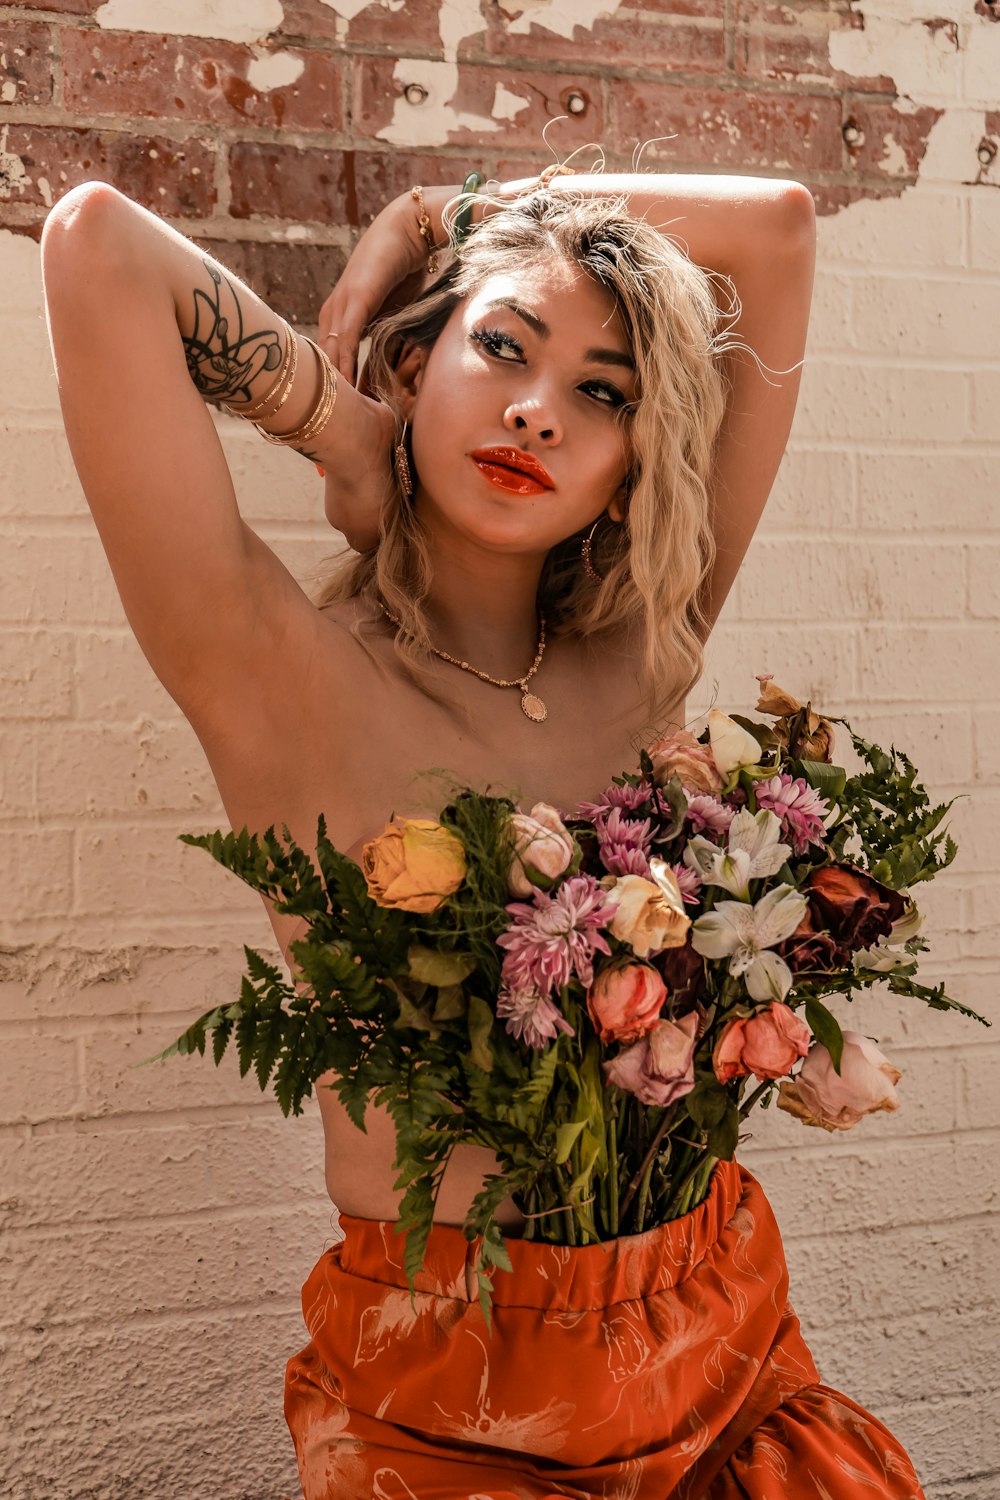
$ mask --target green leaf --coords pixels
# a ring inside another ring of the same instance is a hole
[[[444,986],[438,989],[433,1012],[433,1021],[438,1022],[460,1019],[467,1014],[468,1004],[462,984]]]
[[[836,1074],[840,1074],[844,1041],[842,1031],[839,1023],[827,1007],[817,997],[811,997],[806,1000],[805,1006],[806,1020],[816,1040],[826,1047],[830,1054]]]
[[[441,1033],[440,1028],[435,1024],[429,1011],[414,1003],[400,986],[394,985],[395,991],[399,1005],[399,1015],[394,1024],[399,1027],[427,1032],[433,1040],[439,1039]]]
[[[721,1160],[731,1160],[735,1153],[738,1141],[740,1119],[738,1110],[735,1104],[729,1099],[726,1111],[721,1120],[708,1131],[706,1145],[707,1153]]]
[[[418,982],[438,987],[449,987],[459,984],[473,973],[476,967],[476,959],[470,955],[452,951],[444,952],[413,944],[408,950],[408,974]]]
[[[588,1122],[584,1119],[558,1125],[556,1129],[556,1146],[555,1161],[557,1165],[561,1165],[569,1159],[573,1146],[586,1126]]]
[[[492,1073],[494,1065],[494,1055],[490,1043],[490,1034],[493,1028],[495,1018],[491,1007],[480,996],[472,996],[469,1001],[468,1024],[470,1044],[470,1054],[473,1064],[487,1073]]]
[[[713,1079],[702,1078],[697,1082],[695,1087],[684,1099],[688,1115],[699,1129],[707,1131],[719,1125],[726,1113],[730,1102],[729,1097],[724,1088]]]

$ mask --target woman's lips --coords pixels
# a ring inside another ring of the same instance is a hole
[[[547,490],[555,489],[555,482],[539,458],[513,445],[493,445],[473,450],[469,455],[486,478],[493,484],[510,492],[525,495],[542,493]]]

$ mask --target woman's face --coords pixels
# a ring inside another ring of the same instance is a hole
[[[621,520],[621,495],[629,463],[628,418],[615,417],[621,406],[636,399],[637,381],[629,347],[611,295],[579,267],[551,258],[521,272],[491,276],[474,295],[457,306],[432,350],[421,356],[413,384],[416,394],[411,416],[419,514],[432,529],[442,526],[480,544],[508,553],[546,554],[556,543],[592,524],[605,509]],[[540,478],[510,471],[526,456],[544,466]]]

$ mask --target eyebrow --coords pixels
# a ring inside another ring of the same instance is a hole
[[[489,302],[482,311],[489,312],[501,307],[509,308],[543,339],[549,338],[551,330],[546,323],[511,299],[507,298],[498,298]],[[619,366],[636,374],[636,364],[630,355],[619,350],[606,348],[592,348],[586,351],[584,358],[586,362],[597,362]]]

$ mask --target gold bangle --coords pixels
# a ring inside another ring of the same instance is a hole
[[[554,163],[543,169],[539,175],[536,186],[542,188],[548,188],[553,177],[561,174],[570,175],[575,175],[575,169],[558,163]]]
[[[281,366],[278,376],[273,385],[264,397],[248,406],[239,408],[227,407],[232,413],[246,420],[253,420],[264,415],[272,415],[283,406],[293,385],[297,367],[298,352],[296,336],[288,323],[281,320],[288,336]],[[277,398],[276,404],[268,411]]]
[[[411,195],[418,205],[418,219],[419,231],[428,248],[428,254],[427,269],[430,274],[436,274],[438,268],[437,261],[437,255],[431,234],[431,222],[424,205],[423,190],[421,186],[412,186]]]
[[[327,355],[310,339],[306,337],[305,342],[312,348],[319,364],[321,375],[321,390],[315,406],[310,414],[300,426],[289,433],[277,434],[269,432],[259,423],[254,424],[261,436],[271,443],[297,448],[301,448],[315,437],[329,423],[337,398],[337,382],[335,370]]]

